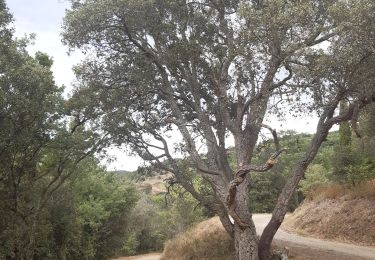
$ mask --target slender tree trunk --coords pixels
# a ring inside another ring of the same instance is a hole
[[[317,132],[314,137],[310,144],[310,146],[305,155],[299,160],[294,168],[291,179],[290,177],[278,198],[278,200],[272,214],[272,218],[265,228],[260,238],[259,245],[259,257],[261,260],[265,260],[269,258],[271,245],[272,241],[286,214],[288,209],[288,204],[305,172],[307,168],[312,161],[315,157],[322,143],[327,137],[329,130],[331,126],[320,125],[317,130]]]
[[[218,215],[221,222],[223,226],[228,233],[233,239],[234,237],[234,226],[231,221],[230,219],[227,211],[222,211],[224,212],[218,212],[217,215]]]

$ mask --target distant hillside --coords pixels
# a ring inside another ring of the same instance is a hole
[[[133,173],[131,171],[121,170],[117,170],[115,171],[111,171],[114,173],[120,175],[127,175]]]
[[[162,194],[167,192],[167,179],[172,178],[174,174],[170,173],[166,173],[164,174],[148,177],[146,177],[144,181],[140,181],[139,184],[140,188],[147,193],[154,195]]]
[[[140,168],[136,171],[130,171],[122,170],[112,171],[116,174],[123,176],[131,181],[136,183],[140,190],[144,191],[146,194],[156,195],[167,192],[167,179],[172,178],[173,174],[172,173],[164,172],[159,171],[150,167],[143,167],[145,168]]]

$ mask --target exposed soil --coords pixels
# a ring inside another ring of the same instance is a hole
[[[284,230],[306,236],[333,240],[362,245],[375,246],[375,199],[348,199],[342,197],[338,199],[327,199],[320,201],[305,201],[294,213],[287,217],[282,226]]]
[[[328,249],[327,250],[321,249],[311,248],[305,245],[298,244],[290,242],[287,242],[279,240],[276,240],[272,243],[278,248],[284,249],[286,248],[288,252],[289,259],[294,260],[366,260],[375,259],[375,258],[371,257],[363,257],[350,255],[342,253]]]

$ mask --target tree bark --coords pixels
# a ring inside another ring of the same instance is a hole
[[[230,219],[227,211],[222,211],[224,212],[219,212],[217,213],[222,224],[225,229],[232,238],[234,238],[234,226],[231,221]]]
[[[245,228],[235,223],[234,228],[234,235],[235,255],[235,259],[238,260],[258,260],[258,240],[256,234],[255,228],[250,226]]]
[[[66,260],[66,248],[67,250],[65,243],[63,243],[63,244],[59,246],[57,254],[58,254],[58,259],[61,260]]]
[[[233,234],[234,240],[235,256],[234,254],[236,260],[258,260],[258,238],[256,233],[256,229],[253,221],[251,213],[249,210],[247,202],[247,194],[249,182],[249,176],[246,176],[244,181],[236,188],[237,190],[235,200],[233,205],[228,205],[230,214],[234,220]]]

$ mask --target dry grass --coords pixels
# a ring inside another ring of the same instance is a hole
[[[345,194],[345,187],[341,185],[337,184],[332,184],[330,185],[321,185],[316,187],[312,190],[309,193],[308,199],[315,201],[321,201],[327,199],[337,199],[341,197]]]
[[[375,200],[375,179],[368,181],[357,185],[352,188],[350,194],[353,198],[374,198]]]
[[[232,253],[234,250],[232,246],[232,240],[223,227],[218,217],[215,217],[202,222],[189,231],[182,234],[174,239],[170,240],[166,242],[163,254],[161,260],[173,259],[174,260],[229,260],[234,259]]]
[[[367,184],[355,187],[355,189],[346,190],[339,186],[331,187],[327,189],[323,190],[321,194],[316,194],[314,200],[307,200],[292,214],[282,224],[283,229],[303,235],[314,236],[320,238],[337,240],[345,242],[349,242],[364,245],[375,246],[375,203],[374,190],[371,190],[371,184]]]
[[[330,184],[317,186],[310,192],[308,198],[312,200],[317,202],[322,201],[326,199],[338,199],[342,197],[346,197],[347,199],[366,198],[370,199],[375,198],[375,179],[353,185],[347,186],[349,185]]]

